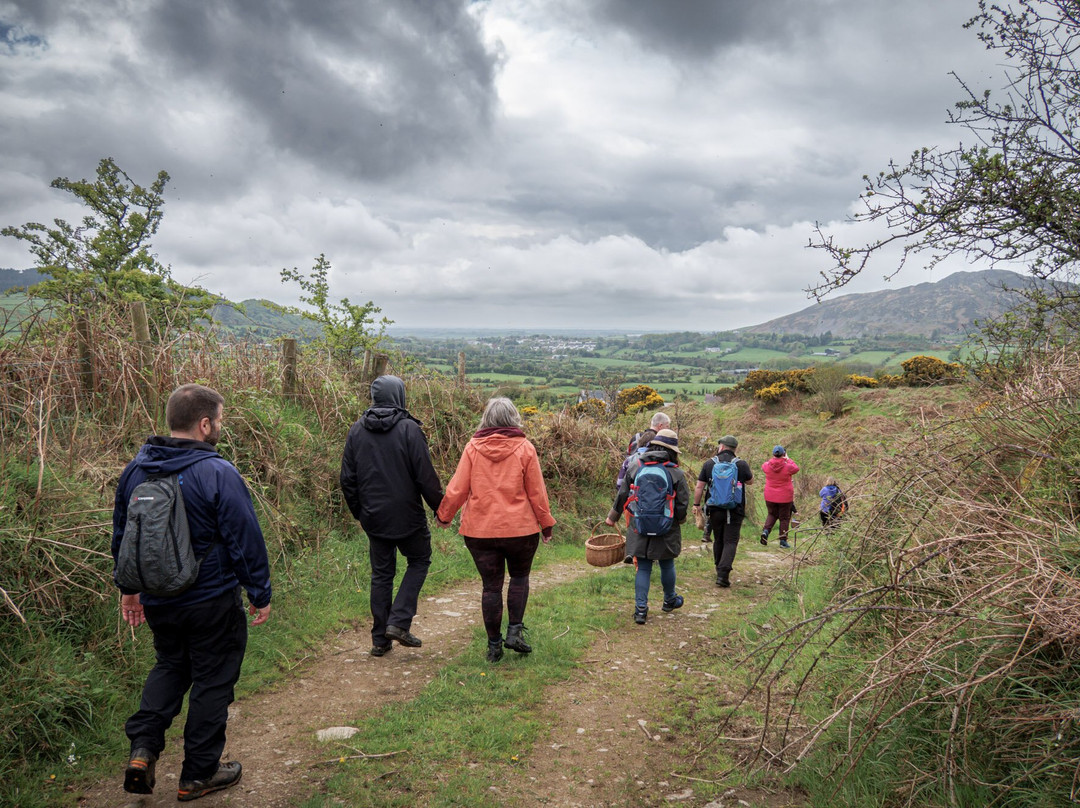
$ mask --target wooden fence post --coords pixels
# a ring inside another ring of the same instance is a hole
[[[465,351],[459,351],[458,356],[458,372],[457,383],[460,390],[464,390],[466,381],[465,368],[466,367],[465,360]]]
[[[159,403],[156,384],[153,372],[153,347],[151,342],[145,302],[136,300],[132,305],[132,318],[140,365],[138,369],[139,392],[146,407],[155,424],[159,419]]]
[[[283,363],[282,386],[283,396],[288,400],[294,400],[297,396],[297,342],[295,338],[287,338],[282,341],[282,359]]]
[[[92,395],[96,388],[94,373],[93,354],[91,348],[91,331],[89,318],[86,312],[78,312],[75,323],[79,363],[79,373],[82,391],[87,396]]]
[[[389,361],[389,357],[387,354],[377,353],[374,357],[373,365],[371,373],[371,380],[385,374]]]

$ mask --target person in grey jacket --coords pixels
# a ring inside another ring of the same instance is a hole
[[[399,377],[386,375],[376,378],[371,385],[372,405],[349,430],[341,463],[340,484],[346,503],[368,537],[371,574],[369,602],[373,620],[371,655],[382,656],[392,648],[392,639],[408,647],[421,647],[422,641],[410,632],[420,592],[431,563],[431,535],[423,503],[436,512],[444,496],[420,422],[405,409],[405,384]],[[407,566],[396,596],[392,592],[398,551],[406,558]]]
[[[670,530],[662,536],[643,536],[635,529],[636,519],[631,519],[626,531],[626,552],[636,566],[634,620],[639,625],[646,623],[648,611],[648,596],[654,562],[660,566],[660,577],[664,595],[662,611],[669,612],[681,607],[685,599],[676,593],[676,575],[674,561],[681,553],[681,523],[685,521],[690,502],[690,492],[683,470],[676,465],[666,466],[671,477],[674,493],[674,518]],[[650,442],[648,451],[641,455],[639,464],[631,466],[605,522],[610,526],[614,526],[624,510],[633,490],[637,476],[647,464],[677,463],[679,454],[677,433],[669,429],[661,429]]]

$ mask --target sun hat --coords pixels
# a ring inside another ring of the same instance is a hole
[[[786,453],[784,447],[780,445],[776,445],[773,449],[773,456],[778,457],[782,456]]]
[[[720,444],[727,446],[733,449],[738,447],[738,442],[737,438],[731,435],[724,435],[719,441]]]
[[[650,441],[650,445],[655,445],[670,449],[679,454],[677,433],[670,429],[663,429],[658,431],[656,435]]]

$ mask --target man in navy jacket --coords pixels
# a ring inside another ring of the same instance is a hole
[[[376,377],[371,386],[372,405],[349,430],[341,464],[340,482],[345,502],[368,537],[371,572],[370,607],[373,619],[371,654],[380,657],[392,648],[392,639],[407,647],[420,647],[423,642],[409,631],[416,612],[419,594],[431,563],[431,537],[423,502],[436,512],[443,498],[442,486],[431,461],[427,442],[419,422],[406,411],[404,382],[394,375]],[[397,551],[406,558],[407,566],[396,596],[393,592]]]
[[[165,744],[165,733],[190,690],[178,800],[187,801],[236,784],[242,775],[239,761],[222,763],[228,706],[232,703],[247,643],[247,623],[240,590],[246,590],[254,626],[269,620],[271,588],[267,551],[247,486],[236,468],[220,456],[214,448],[221,434],[224,400],[214,389],[191,383],[175,389],[165,407],[170,436],[151,436],[121,474],[114,504],[112,551],[116,560],[125,529],[129,501],[135,487],[150,475],[179,472],[193,550],[202,561],[196,582],[181,594],[169,597],[140,594],[121,587],[122,618],[134,628],[145,621],[153,633],[156,661],[145,682],[139,709],[124,725],[132,747],[124,783],[126,792],[153,793],[155,763]]]

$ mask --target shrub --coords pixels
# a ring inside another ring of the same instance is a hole
[[[951,383],[961,380],[963,373],[963,369],[958,363],[947,363],[935,357],[920,355],[902,361],[904,383],[911,387],[928,386],[941,383]]]
[[[755,398],[765,403],[772,404],[778,402],[791,391],[783,381],[781,381],[757,390],[754,394]]]
[[[621,390],[617,393],[615,401],[615,409],[618,414],[630,414],[647,410],[655,410],[664,406],[664,400],[653,387],[645,385],[637,385],[633,387]]]
[[[877,388],[880,383],[878,379],[857,374],[850,374],[847,378],[851,385],[857,388]]]

